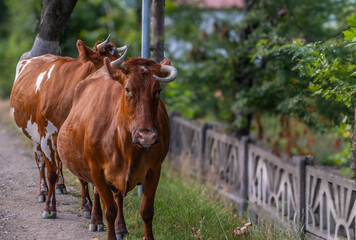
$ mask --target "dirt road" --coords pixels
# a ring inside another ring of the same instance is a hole
[[[0,100],[0,105],[0,240],[20,239],[33,240],[64,240],[68,239],[75,240],[83,240],[96,238],[101,239],[106,236],[106,232],[98,233],[92,233],[88,231],[89,220],[84,218],[80,206],[81,198],[77,196],[81,193],[72,186],[66,186],[70,193],[67,195],[57,195],[57,206],[58,216],[56,220],[42,219],[42,212],[44,207],[44,203],[38,203],[39,175],[35,161],[30,146],[26,146],[24,137],[11,123],[11,118],[9,115],[9,101]]]

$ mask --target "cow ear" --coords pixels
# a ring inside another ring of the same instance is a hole
[[[160,64],[163,65],[171,65],[171,60],[168,58],[164,58],[166,59],[162,60]]]
[[[110,62],[111,62],[109,58],[107,57],[105,57],[104,60],[104,65],[112,80],[116,80],[121,83],[122,83],[120,71],[119,71],[116,69],[112,67],[111,68]]]
[[[97,45],[103,42],[101,41],[97,41],[94,46],[94,50],[96,51],[100,51],[97,49]]]
[[[77,41],[77,45],[79,56],[79,58],[83,59],[87,59],[90,58],[90,57],[93,53],[93,51],[82,42],[84,41],[79,40]]]

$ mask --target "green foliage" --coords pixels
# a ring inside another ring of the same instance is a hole
[[[347,2],[323,1],[277,1],[265,0],[255,2],[251,9],[244,14],[238,11],[210,11],[197,13],[196,9],[190,9],[186,7],[170,6],[168,15],[173,24],[167,26],[167,35],[186,43],[186,54],[178,57],[174,61],[180,66],[178,84],[169,86],[178,96],[173,99],[167,99],[168,106],[172,109],[177,110],[189,117],[203,117],[207,116],[239,126],[243,126],[246,122],[245,116],[250,113],[261,112],[273,114],[285,114],[298,117],[307,124],[320,128],[329,124],[320,124],[320,118],[324,118],[325,122],[331,121],[335,123],[340,120],[340,112],[351,112],[339,102],[335,103],[330,99],[325,100],[322,94],[317,96],[309,87],[309,80],[295,71],[290,71],[296,66],[291,53],[281,55],[277,57],[272,55],[276,52],[275,46],[285,46],[291,44],[302,44],[305,40],[312,41],[325,39],[340,26],[345,23],[345,14],[350,14],[353,8],[349,6]],[[336,113],[330,111],[331,105],[341,110]],[[300,49],[305,53],[303,57],[310,53],[309,49]],[[246,79],[250,79],[250,84],[246,87]],[[212,25],[205,24],[208,20]]]
[[[356,30],[352,25],[356,18],[356,15],[352,15],[348,20],[350,27],[344,31],[344,40],[339,37],[328,39],[328,41],[308,43],[298,41],[283,44],[271,41],[260,41],[254,56],[263,56],[274,63],[283,60],[290,59],[291,69],[295,77],[292,81],[297,90],[302,98],[302,102],[295,102],[293,105],[297,107],[297,112],[299,117],[303,108],[309,110],[308,119],[300,118],[310,126],[321,128],[328,131],[335,126],[339,128],[339,136],[345,135],[346,131],[350,136],[351,126],[355,124],[354,113],[354,99],[356,95],[356,73],[355,56],[356,44],[354,41],[356,34]],[[342,168],[344,174],[349,175],[346,170],[351,158],[351,136],[344,138],[345,148],[341,153],[326,157],[323,161],[330,162]],[[288,98],[293,95],[288,92]],[[287,106],[285,109],[294,109]]]
[[[104,41],[110,32],[112,36],[111,41],[120,46],[129,45],[129,56],[140,56],[140,24],[136,9],[129,7],[122,2],[113,0],[106,1],[90,0],[88,1],[78,1],[73,13],[64,30],[60,45],[64,56],[77,56],[77,50],[75,46],[77,40],[80,39],[84,41],[86,45],[93,47],[96,41],[100,40]]]
[[[62,55],[74,57],[78,56],[76,45],[76,41],[79,39],[83,40],[86,45],[93,48],[96,41],[105,39],[110,32],[112,36],[111,41],[121,46],[127,44],[129,45],[129,56],[140,56],[140,24],[138,14],[138,9],[130,7],[122,1],[109,0],[107,1],[89,0],[87,1],[78,1],[73,13],[69,21],[64,29],[60,44],[62,51]],[[0,67],[0,97],[9,97],[15,74],[16,64],[23,53],[30,50],[34,41],[38,29],[41,12],[41,1],[29,0],[24,1],[16,0],[0,0],[0,6],[2,9],[0,28],[1,37],[0,42],[0,57],[2,60]]]
[[[0,66],[0,96],[9,96],[14,78],[15,78],[15,72],[17,61],[23,53],[31,48],[35,35],[39,20],[41,8],[41,4],[39,1],[31,0],[22,1],[18,0],[0,0],[0,6],[2,7],[0,29],[1,34],[0,43],[0,58],[2,59],[2,63]]]
[[[335,129],[349,127],[353,122],[353,97],[355,93],[355,61],[354,56],[355,48],[356,22],[354,1],[307,1],[273,0],[251,1],[246,0],[246,5],[252,4],[247,12],[234,10],[226,11],[201,11],[184,6],[170,5],[168,15],[171,24],[167,25],[167,36],[179,45],[184,53],[175,57],[175,51],[169,51],[179,68],[179,77],[176,83],[168,86],[168,91],[173,94],[166,101],[170,110],[177,110],[187,117],[224,121],[239,128],[248,126],[248,116],[257,113],[277,117],[284,115],[296,117],[314,131],[331,132],[334,136]],[[334,163],[342,165],[340,159],[335,156]],[[339,37],[344,28],[345,41]],[[347,24],[352,27],[346,29]],[[345,140],[347,146],[349,138]]]

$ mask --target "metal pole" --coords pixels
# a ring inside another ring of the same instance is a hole
[[[142,42],[141,57],[150,59],[150,16],[151,0],[143,0],[142,5]]]
[[[142,27],[141,46],[142,44],[141,53],[141,57],[150,59],[150,13],[151,1],[149,0],[143,0],[142,5]],[[142,197],[143,189],[142,185],[138,185],[138,195]]]

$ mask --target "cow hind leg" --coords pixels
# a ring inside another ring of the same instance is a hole
[[[40,188],[38,202],[41,203],[46,201],[46,197],[48,193],[48,188],[45,176],[45,160],[41,151],[40,145],[34,143],[34,150],[36,162],[37,165],[39,170],[40,180]]]
[[[124,238],[129,235],[129,232],[127,231],[126,224],[124,219],[123,210],[123,197],[120,191],[116,193],[114,193],[114,197],[117,204],[118,209],[118,213],[116,218],[115,223],[116,232],[117,240],[120,240]]]
[[[63,194],[67,194],[68,192],[64,183],[64,180],[62,168],[62,163],[59,157],[57,151],[56,153],[57,167],[59,171],[58,176],[58,180],[56,188],[56,194],[60,194],[59,195]]]
[[[82,207],[81,205],[83,212],[84,210],[84,217],[88,219],[91,219],[92,203],[89,193],[88,183],[85,181],[79,178],[78,179],[81,185],[82,191]]]
[[[57,214],[56,207],[56,199],[55,195],[56,191],[55,192],[56,185],[58,178],[58,170],[57,165],[55,159],[55,152],[53,149],[49,139],[47,145],[41,146],[43,155],[44,155],[45,162],[47,169],[47,175],[48,185],[49,185],[47,198],[45,208],[43,214],[43,218],[48,219],[52,219],[56,218]],[[45,151],[42,150],[45,149]]]
[[[97,231],[99,232],[104,231],[103,219],[103,215],[100,203],[100,199],[99,194],[95,186],[93,186],[94,204],[92,208],[91,219],[89,226],[89,231],[93,232]]]

